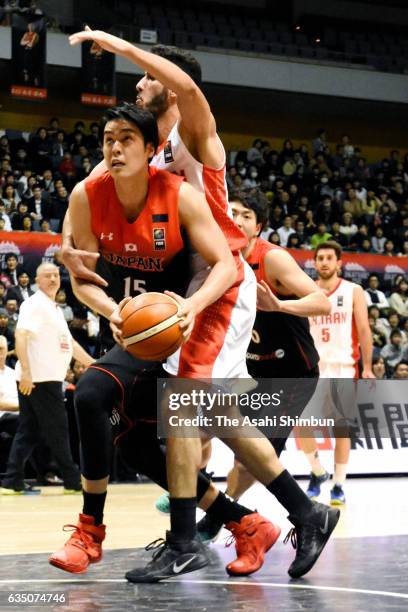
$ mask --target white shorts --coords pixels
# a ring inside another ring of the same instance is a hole
[[[354,379],[358,378],[358,368],[357,364],[355,365],[331,364],[329,363],[324,364],[323,365],[321,361],[319,364],[320,378],[334,378]]]
[[[250,266],[241,258],[237,258],[238,278],[234,285],[216,302],[208,307],[197,316],[192,334],[187,342],[177,351],[167,359],[164,369],[172,375],[184,378],[214,379],[237,378],[249,378],[246,362],[246,352],[249,345],[256,314],[256,278]],[[187,295],[194,293],[203,283],[209,272],[209,269],[198,273],[191,282]]]

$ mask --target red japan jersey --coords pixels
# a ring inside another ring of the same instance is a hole
[[[272,244],[261,238],[258,238],[255,243],[255,245],[250,254],[246,260],[253,270],[256,276],[257,282],[263,281],[267,282],[265,271],[265,262],[264,264],[265,257],[268,252],[273,249],[281,249],[282,247]],[[271,288],[272,292],[274,290]]]
[[[125,217],[122,206],[117,196],[113,178],[108,171],[88,177],[85,181],[85,185],[91,213],[91,228],[98,240],[101,254],[106,261],[115,266],[146,272],[162,272],[184,245],[179,222],[178,205],[179,190],[184,178],[150,167],[148,193],[145,205],[134,222],[129,222]]]

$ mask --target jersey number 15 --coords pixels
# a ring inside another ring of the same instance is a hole
[[[124,297],[128,297],[135,296],[147,292],[146,287],[145,289],[146,281],[144,280],[133,279],[130,277],[126,277],[124,280]]]

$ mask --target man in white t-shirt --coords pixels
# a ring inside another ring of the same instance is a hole
[[[60,285],[59,269],[53,264],[41,264],[37,270],[36,281],[39,290],[22,304],[16,330],[16,352],[19,360],[16,365],[16,378],[18,382],[18,396],[20,411],[19,426],[11,448],[6,472],[0,492],[9,495],[30,492],[24,482],[24,466],[34,449],[43,438],[50,448],[60,470],[64,483],[64,492],[72,492],[81,490],[79,469],[73,461],[69,444],[68,425],[62,390],[62,383],[73,355],[87,367],[94,361],[72,337],[62,312],[55,302],[55,297]]]

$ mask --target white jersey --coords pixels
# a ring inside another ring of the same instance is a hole
[[[224,234],[232,251],[238,251],[247,245],[247,239],[232,220],[229,209],[227,193],[225,159],[225,153],[220,138],[219,141],[223,151],[223,162],[219,169],[214,169],[206,166],[194,158],[187,148],[180,136],[177,122],[170,132],[167,139],[158,149],[151,162],[156,168],[168,171],[185,177],[186,181],[199,191],[204,194],[214,217]]]
[[[357,365],[359,358],[358,336],[353,311],[353,295],[356,284],[340,278],[338,283],[334,290],[327,295],[332,307],[331,314],[309,317],[310,331],[320,358],[319,364],[320,376],[324,378],[354,378],[359,375]]]
[[[151,163],[154,167],[184,176],[188,183],[204,194],[215,220],[224,234],[233,253],[238,273],[237,281],[222,297],[197,316],[193,332],[188,341],[169,358],[163,368],[171,374],[189,378],[245,378],[249,376],[246,364],[246,351],[250,340],[256,312],[256,280],[253,273],[240,254],[240,250],[246,246],[248,240],[229,215],[224,148],[222,166],[217,169],[210,168],[195,159],[188,150],[181,138],[177,123],[169,134],[167,139],[159,148]],[[189,296],[201,286],[209,272],[208,264],[196,253],[193,260],[194,277],[187,292]]]

